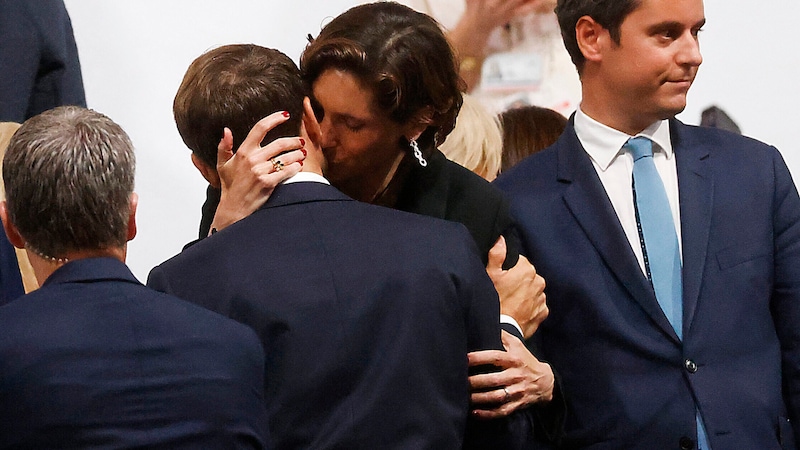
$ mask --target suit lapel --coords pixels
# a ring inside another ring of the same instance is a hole
[[[693,320],[697,304],[707,253],[710,229],[711,214],[713,203],[713,180],[710,169],[709,151],[703,144],[692,137],[688,127],[675,120],[670,120],[670,126],[672,143],[676,158],[679,192],[681,224],[683,268],[684,336],[686,336]]]
[[[571,123],[558,142],[558,180],[563,183],[567,183],[563,198],[568,208],[609,269],[658,326],[675,341],[679,342],[677,335],[659,305],[652,288],[641,270],[613,207],[589,158],[579,141]]]

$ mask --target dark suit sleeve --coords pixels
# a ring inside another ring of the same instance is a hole
[[[495,223],[495,228],[505,239],[507,248],[506,257],[502,267],[507,270],[515,266],[518,261],[520,253],[520,239],[512,218],[510,212],[510,207],[506,199],[503,197],[500,203],[498,212]]]
[[[42,0],[35,2],[20,0],[0,0],[0,67],[4,75],[0,78],[0,121],[22,122],[26,119],[49,109],[63,105],[86,106],[81,70],[70,18],[62,0]]]
[[[800,199],[787,167],[779,153],[775,150],[773,158],[775,181],[775,190],[773,203],[774,249],[774,284],[771,302],[771,309],[777,332],[781,345],[784,398],[789,412],[789,421],[784,420],[780,427],[787,427],[790,422],[796,436],[800,436]]]
[[[512,335],[518,339],[522,341],[525,341],[524,337],[521,333],[519,329],[510,323],[503,322],[500,324],[502,330],[507,332]]]
[[[538,442],[556,445],[559,443],[563,432],[567,408],[561,378],[556,370],[550,365],[553,371],[555,383],[553,393],[553,397],[550,402],[537,404],[530,407],[531,412],[534,416],[534,434]],[[535,333],[532,338],[526,341],[526,345],[531,353],[542,361],[536,340],[537,336]]]
[[[566,414],[566,404],[562,392],[560,378],[554,370],[555,384],[553,398],[550,402],[531,406],[526,412],[534,417],[530,420],[536,430],[532,433],[538,441],[555,442],[561,434]],[[521,241],[516,226],[511,219],[508,204],[504,202],[498,215],[497,226],[502,229],[507,245],[507,256],[503,268],[507,270],[515,265],[520,255]],[[524,342],[526,341],[517,328],[512,325],[503,323],[500,327]],[[531,353],[539,358],[533,341],[528,341],[526,345]],[[541,442],[536,447],[541,447],[545,444]]]
[[[149,271],[147,280],[146,285],[152,289],[162,292],[167,293],[172,293],[169,287],[168,281],[166,276],[163,270],[158,266]]]
[[[462,248],[464,252],[453,256],[463,275],[459,279],[459,293],[465,313],[469,351],[488,350],[503,350],[502,342],[500,338],[499,301],[493,285],[480,261],[474,257],[474,241],[464,232],[463,243],[454,248]],[[534,418],[534,410],[528,409],[515,413],[508,417],[494,420],[479,420],[469,416],[464,443],[464,449],[533,449]],[[498,370],[493,366],[471,368],[470,375]]]
[[[25,9],[20,2],[0,1],[3,8],[0,18],[0,66],[4,75],[0,78],[0,121],[21,122],[25,120],[31,95],[33,91],[39,64],[41,50],[35,25],[29,18],[25,17]]]

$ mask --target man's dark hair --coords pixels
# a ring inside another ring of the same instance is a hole
[[[195,59],[187,70],[173,103],[173,111],[178,130],[184,142],[200,159],[211,167],[216,167],[218,144],[226,127],[232,130],[234,141],[234,151],[239,147],[255,124],[263,118],[277,111],[289,111],[290,119],[269,132],[262,142],[271,142],[277,138],[297,135],[301,125],[305,89],[296,64],[287,56],[279,51],[250,44],[223,46],[209,51]]]
[[[103,250],[123,247],[127,241],[131,197],[134,187],[135,165],[134,148],[128,136],[121,127],[103,114],[77,106],[65,106],[46,111],[27,120],[12,137],[4,157],[3,172],[9,218],[26,242],[26,248],[44,257],[63,258],[67,253],[82,250]]]
[[[576,35],[576,24],[581,17],[589,16],[606,29],[615,43],[620,44],[620,27],[625,18],[641,4],[641,0],[558,0],[555,10],[558,20],[563,40],[566,48],[579,73],[583,70],[585,59],[578,45]]]

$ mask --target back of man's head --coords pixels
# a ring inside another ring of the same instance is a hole
[[[47,111],[26,121],[12,137],[3,161],[3,179],[5,186],[8,217],[24,240],[26,248],[44,257],[62,258],[70,252],[114,249],[124,247],[128,239],[135,170],[135,157],[132,143],[121,127],[102,114],[81,107],[69,106]]]
[[[289,57],[279,51],[250,44],[224,45],[209,51],[195,59],[189,67],[174,99],[173,110],[178,130],[185,144],[209,167],[216,168],[217,148],[225,127],[231,129],[234,140],[234,151],[239,147],[253,126],[261,119],[277,111],[288,111],[291,118],[267,134],[263,142],[269,142],[279,137],[297,136],[301,124],[305,91],[297,66]]]

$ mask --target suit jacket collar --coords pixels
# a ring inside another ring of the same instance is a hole
[[[613,274],[652,319],[676,342],[681,342],[658,303],[653,290],[640,268],[611,203],[588,155],[583,148],[575,133],[573,116],[568,124],[566,129],[555,145],[557,156],[557,181],[566,184],[563,195],[564,202],[607,266]]]
[[[355,201],[337,189],[328,184],[311,181],[300,181],[287,184],[279,184],[274,190],[266,203],[259,208],[254,214],[267,209],[279,207],[294,204],[322,201]],[[190,242],[185,245],[182,250],[184,251],[203,241],[206,238],[201,238]],[[241,220],[247,220],[247,217]]]
[[[714,190],[709,146],[699,138],[696,128],[685,125],[674,119],[670,121],[671,138],[675,154],[678,179],[682,236],[683,264],[684,335],[686,336],[693,321],[700,290],[704,268],[706,263],[711,224]]]
[[[115,258],[107,257],[99,257],[95,258],[88,258],[69,261],[50,275],[44,283],[42,287],[65,283],[80,282],[106,281],[111,280],[129,282],[137,284],[141,284],[135,277],[127,266],[122,262]]]
[[[287,184],[282,184],[277,186],[268,200],[260,209],[265,209],[279,207],[287,205],[320,201],[355,201],[331,185],[317,182],[309,182],[303,181]]]

